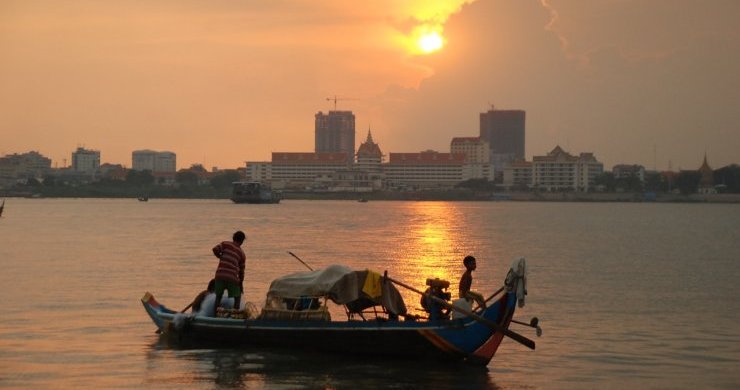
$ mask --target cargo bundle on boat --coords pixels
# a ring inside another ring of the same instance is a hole
[[[320,270],[290,274],[275,280],[270,285],[263,308],[243,311],[233,317],[234,311],[220,311],[221,315],[238,318],[229,318],[184,314],[172,310],[157,302],[152,294],[146,293],[142,299],[143,305],[160,332],[182,341],[250,345],[275,346],[341,353],[424,359],[458,360],[477,365],[488,365],[505,336],[534,349],[535,345],[533,341],[509,329],[518,302],[518,290],[522,305],[524,276],[509,273],[507,284],[489,297],[490,304],[485,308],[470,309],[450,303],[448,294],[442,298],[418,290],[397,280],[370,270],[355,270],[339,265],[333,265]],[[409,288],[446,309],[446,313],[438,317],[409,314],[397,287]],[[342,306],[344,310],[341,320],[333,318],[327,306],[329,302]],[[460,315],[451,316],[452,311]],[[438,278],[434,283],[440,285]]]

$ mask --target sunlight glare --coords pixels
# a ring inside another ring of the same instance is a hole
[[[422,52],[427,53],[431,53],[440,49],[441,49],[444,43],[442,36],[436,31],[431,31],[420,36],[418,41],[418,45]]]

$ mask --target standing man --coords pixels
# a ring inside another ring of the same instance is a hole
[[[246,257],[244,252],[240,247],[246,239],[245,233],[239,230],[233,234],[232,241],[224,241],[215,246],[212,250],[214,255],[220,260],[215,275],[215,290],[216,296],[214,310],[214,318],[221,301],[224,290],[227,290],[230,297],[234,298],[234,308],[240,309],[240,300],[243,290],[243,285]]]

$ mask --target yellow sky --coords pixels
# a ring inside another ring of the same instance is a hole
[[[40,1],[0,1],[0,154],[37,150],[61,165],[78,145],[100,150],[103,161],[130,165],[132,149],[170,150],[178,154],[178,168],[197,163],[225,168],[241,167],[246,160],[269,160],[271,151],[313,151],[313,114],[334,107],[326,98],[339,95],[338,108],[355,111],[358,143],[370,126],[384,153],[448,149],[450,137],[478,135],[478,115],[491,105],[527,110],[527,155],[547,153],[556,143],[573,152],[590,151],[608,165],[627,161],[665,169],[669,159],[674,168],[698,166],[705,149],[713,166],[738,161],[738,115],[734,106],[738,100],[738,2],[713,0],[706,6],[690,1],[633,2],[628,0],[560,1],[479,0],[475,1],[378,1],[363,3],[340,1]],[[442,38],[443,48],[428,55],[415,44],[423,32],[437,32]]]

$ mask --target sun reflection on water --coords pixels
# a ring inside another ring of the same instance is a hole
[[[400,273],[399,277],[417,286],[423,286],[427,278],[438,278],[449,281],[454,296],[457,292],[455,287],[461,274],[461,250],[464,245],[461,228],[465,225],[464,216],[458,209],[457,205],[446,202],[414,202],[408,204],[404,211],[406,218],[406,225],[398,238],[399,246],[394,249],[394,258],[400,260],[395,268]],[[408,299],[415,302],[419,297],[409,295]]]

